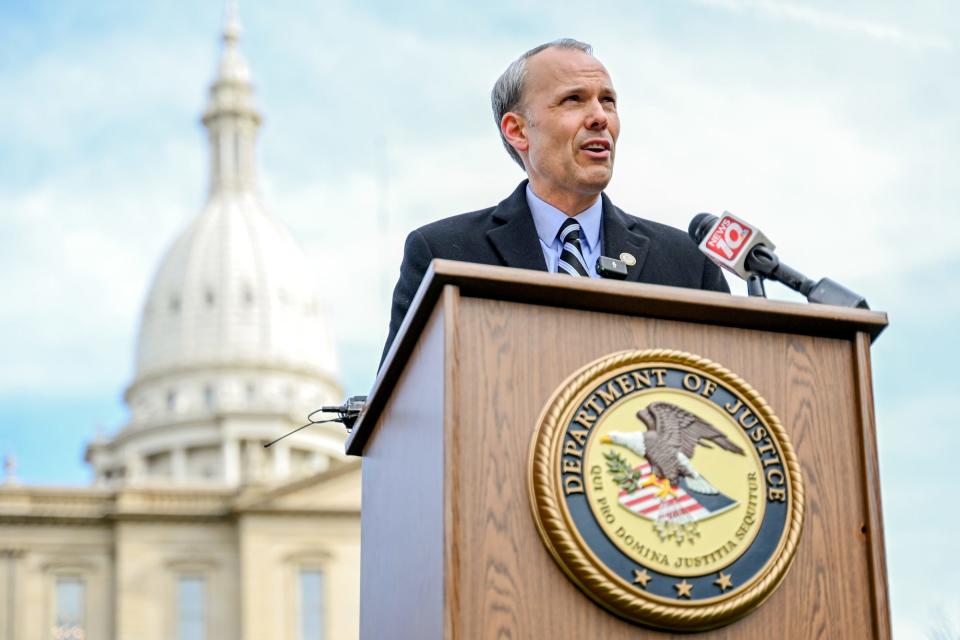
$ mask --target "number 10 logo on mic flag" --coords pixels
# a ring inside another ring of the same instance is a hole
[[[725,211],[716,223],[705,235],[699,246],[702,252],[719,266],[745,279],[750,275],[745,263],[750,250],[754,247],[761,244],[773,250],[775,246],[759,229]]]
[[[717,226],[707,237],[705,247],[722,258],[728,260],[735,260],[742,249],[748,246],[747,240],[753,235],[753,230],[748,226],[727,213],[725,213]]]

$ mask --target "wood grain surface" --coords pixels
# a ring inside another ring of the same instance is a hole
[[[368,639],[406,638],[417,639],[452,637],[445,629],[444,586],[444,449],[444,327],[442,307],[438,307],[427,323],[396,386],[392,401],[379,418],[384,428],[376,429],[366,448],[362,469],[360,637]]]
[[[457,446],[446,475],[454,508],[459,523],[446,542],[458,547],[458,563],[447,567],[457,585],[455,624],[447,638],[666,638],[674,635],[646,630],[614,617],[584,596],[558,568],[536,532],[526,491],[528,450],[537,417],[553,391],[568,375],[586,363],[619,350],[653,348],[679,349],[712,359],[742,376],[764,396],[785,426],[801,461],[807,494],[806,524],[794,564],[783,584],[759,610],[727,627],[698,635],[711,638],[870,638],[887,636],[873,603],[874,554],[863,528],[871,519],[867,513],[859,386],[854,378],[857,356],[852,341],[606,314],[464,297],[459,300],[457,356],[445,378],[459,385],[455,393]]]
[[[866,481],[863,487],[866,512],[866,520],[863,533],[868,537],[871,554],[869,558],[872,578],[872,597],[873,611],[876,621],[877,637],[885,640],[891,637],[885,554],[878,454],[876,442],[876,432],[870,358],[870,343],[868,337],[861,334],[855,339],[856,369],[858,384],[858,402],[862,427],[861,440],[863,447],[863,460]]]

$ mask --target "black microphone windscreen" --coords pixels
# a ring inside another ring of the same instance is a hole
[[[688,234],[698,246],[701,243],[707,232],[716,222],[718,218],[712,214],[704,212],[698,214],[692,219],[688,228]]]

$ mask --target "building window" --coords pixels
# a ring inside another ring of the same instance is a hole
[[[325,597],[325,577],[322,571],[314,569],[301,569],[299,576],[299,588],[300,640],[325,640],[325,620],[326,616]]]
[[[206,640],[205,609],[206,580],[199,576],[180,576],[178,584],[177,616],[178,640]]]
[[[214,387],[209,384],[204,386],[204,398],[205,404],[208,409],[214,409],[216,400]]]
[[[85,586],[83,580],[78,577],[58,577],[55,584],[55,609],[56,613],[55,624],[52,636],[54,640],[86,640],[84,623],[85,593]]]
[[[175,391],[169,390],[166,396],[166,400],[167,410],[172,412],[175,411],[176,407],[177,396]]]

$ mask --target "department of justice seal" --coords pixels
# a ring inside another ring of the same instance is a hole
[[[757,392],[732,372],[704,358],[678,351],[648,350],[616,353],[585,366],[562,384],[545,407],[534,434],[530,452],[529,487],[533,514],[545,545],[570,579],[591,598],[617,615],[642,625],[671,630],[704,630],[730,623],[760,605],[778,587],[791,563],[802,529],[804,500],[799,464],[780,422]]]

